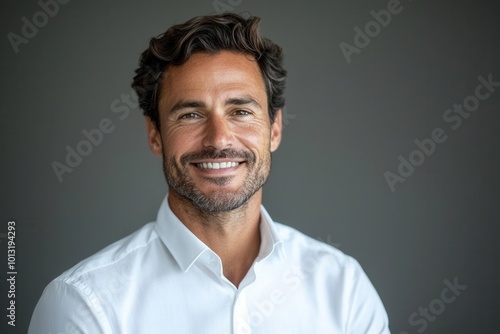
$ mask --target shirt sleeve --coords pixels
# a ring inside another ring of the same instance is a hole
[[[47,286],[44,291],[34,310],[29,327],[28,334],[49,334],[53,333],[76,334],[104,334],[111,333],[109,326],[101,314],[99,305],[93,303],[91,295],[85,294],[83,290],[73,285],[60,281],[56,279]]]
[[[348,315],[347,328],[346,332],[352,334],[357,334],[361,333],[368,334],[390,334],[388,323],[388,317],[386,311],[380,298],[374,287],[356,259],[350,258],[352,265],[352,273],[351,280],[352,284],[350,292],[350,309]]]

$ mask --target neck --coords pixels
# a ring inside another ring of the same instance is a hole
[[[170,188],[168,200],[171,210],[187,228],[221,258],[225,277],[237,287],[248,271],[260,251],[260,207],[262,196],[262,188],[253,196],[246,203],[236,210],[224,212],[210,212],[204,211],[193,205],[193,203],[179,195]]]

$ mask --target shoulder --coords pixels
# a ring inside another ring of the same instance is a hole
[[[149,258],[151,254],[163,249],[156,233],[154,223],[149,223],[130,235],[112,244],[77,264],[50,282],[45,289],[34,310],[30,324],[29,333],[46,333],[80,329],[84,328],[86,333],[108,333],[115,332],[111,327],[107,314],[113,313],[113,309],[117,304],[121,304],[122,293],[133,284],[138,267]]]
[[[343,321],[346,325],[347,332],[354,333],[389,333],[387,314],[378,294],[357,260],[333,246],[314,239],[288,226],[275,223],[283,244],[287,261],[292,262],[294,269],[292,274],[286,280],[298,286],[305,286],[308,294],[312,294],[325,305],[329,305],[335,310],[342,310]]]
[[[54,280],[63,283],[74,285],[84,277],[91,277],[95,278],[99,273],[104,273],[121,272],[134,265],[135,262],[140,262],[147,252],[153,248],[158,247],[159,238],[155,230],[155,223],[148,223],[136,231],[124,238],[115,242],[89,257],[85,259],[63,273]]]
[[[274,223],[281,239],[282,240],[287,252],[289,251],[303,254],[308,255],[324,256],[331,257],[340,262],[350,261],[354,259],[333,245],[331,245],[321,241],[322,240],[315,239],[299,231],[292,227],[279,223]]]
[[[303,272],[321,276],[331,281],[344,282],[348,287],[352,283],[360,279],[367,279],[366,275],[358,261],[356,259],[340,250],[334,246],[308,236],[301,232],[291,227],[279,223],[275,223],[279,235],[283,243],[283,248],[287,261],[299,269]]]

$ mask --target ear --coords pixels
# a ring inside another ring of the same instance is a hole
[[[157,156],[162,156],[162,146],[161,137],[159,132],[156,126],[149,116],[145,116],[146,122],[146,124],[148,140],[148,143],[153,154]]]
[[[282,133],[282,109],[278,109],[276,112],[275,118],[273,123],[271,126],[271,142],[270,146],[271,152],[273,152],[277,150],[281,141]]]

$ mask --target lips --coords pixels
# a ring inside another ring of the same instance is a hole
[[[196,163],[196,167],[203,169],[223,169],[235,167],[239,165],[241,163],[233,161],[228,161],[226,162],[204,162]]]

